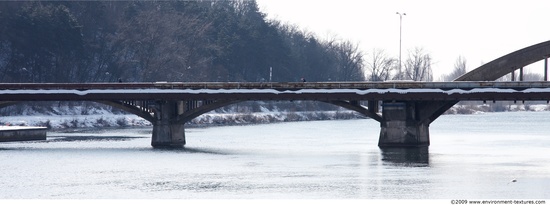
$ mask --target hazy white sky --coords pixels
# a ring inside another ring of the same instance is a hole
[[[550,0],[518,0],[514,1],[478,0],[329,0],[257,0],[261,11],[267,14],[267,19],[277,19],[283,22],[297,25],[301,28],[316,33],[319,38],[325,39],[329,36],[335,35],[342,39],[350,40],[358,44],[362,51],[368,55],[374,48],[383,49],[390,55],[398,57],[399,53],[399,16],[396,12],[406,13],[402,22],[402,59],[406,59],[408,51],[420,47],[433,56],[434,79],[438,79],[443,74],[450,73],[458,56],[463,55],[468,63],[468,71],[494,59],[519,49],[538,43],[550,40]],[[531,72],[542,73],[543,69],[542,63],[538,63],[528,67]]]

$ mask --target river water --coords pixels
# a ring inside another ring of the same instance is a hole
[[[360,120],[299,122],[257,125],[201,128],[190,128],[186,130],[187,144],[185,149],[154,149],[150,147],[151,128],[80,130],[73,132],[49,132],[47,141],[0,143],[0,198],[5,199],[177,199],[458,199],[550,199],[550,112],[513,112],[469,115],[444,115],[431,124],[431,147],[422,149],[382,149],[377,148],[379,124],[370,119]]]

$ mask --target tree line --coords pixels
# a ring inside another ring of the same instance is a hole
[[[378,81],[397,80],[434,81],[431,55],[422,48],[416,48],[405,54],[403,61],[387,54],[378,48],[364,54],[353,42],[337,39],[320,39],[315,35],[296,26],[266,19],[266,15],[260,11],[255,0],[228,0],[180,1],[169,1],[0,1],[0,82],[112,82],[118,79],[130,82],[155,81],[250,81],[277,81],[281,82],[298,81],[303,77],[311,81]],[[440,78],[446,81],[451,81],[466,71],[454,68],[453,72]],[[465,61],[462,56],[456,61]]]
[[[111,82],[120,79],[128,82],[157,81],[269,81],[297,81],[303,77],[311,81],[365,81],[363,55],[356,44],[337,39],[322,40],[296,26],[284,24],[275,20],[267,20],[264,13],[260,12],[256,1],[219,1],[0,1],[0,82]]]

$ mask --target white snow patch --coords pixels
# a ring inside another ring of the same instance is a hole
[[[56,128],[87,127],[105,127],[128,126],[149,126],[152,124],[136,115],[116,115],[112,114],[106,115],[48,115],[26,116],[8,116],[0,118],[0,124],[15,126],[38,126]]]
[[[19,130],[38,129],[43,129],[46,127],[40,127],[24,126],[0,126],[0,131],[4,131]]]

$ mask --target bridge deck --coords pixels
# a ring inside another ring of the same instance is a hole
[[[349,89],[380,89],[395,88],[399,89],[422,88],[451,89],[488,88],[550,88],[550,81],[518,81],[510,82],[488,81],[432,82],[404,81],[387,81],[385,82],[308,82],[304,83],[300,82],[150,82],[128,83],[0,83],[0,90],[51,90],[74,89],[78,90],[101,89],[148,89],[152,88],[165,89],[269,89],[340,89],[344,88]]]
[[[35,84],[31,83],[21,84],[0,84],[0,101],[38,101],[61,100],[214,100],[223,99],[246,100],[425,100],[429,101],[440,100],[446,101],[461,100],[550,100],[550,82],[539,81],[527,82],[503,82],[483,81],[461,82],[417,82],[400,81],[396,82],[311,82],[304,83],[298,82],[281,83],[233,82],[224,83],[218,82],[195,82],[191,83],[175,82],[125,83],[85,83],[81,84],[49,83]]]

